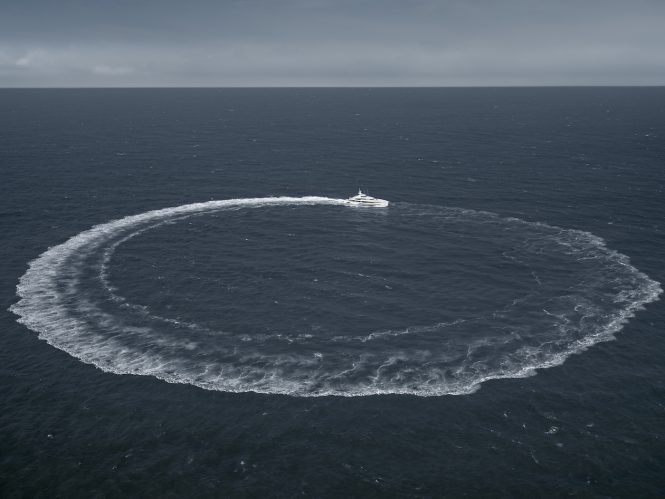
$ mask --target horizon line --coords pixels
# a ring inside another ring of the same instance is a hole
[[[661,84],[631,84],[627,85],[615,84],[586,84],[552,85],[544,84],[526,85],[336,85],[281,85],[273,86],[251,85],[244,86],[206,85],[163,85],[155,86],[151,85],[139,86],[134,85],[96,86],[0,86],[0,90],[93,90],[134,89],[138,90],[143,89],[271,89],[462,89],[539,88],[665,88],[665,83]]]

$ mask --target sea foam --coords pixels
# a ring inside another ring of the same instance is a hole
[[[335,336],[322,345],[309,335],[262,337],[237,337],[231,332],[222,332],[226,341],[211,346],[205,336],[214,333],[197,324],[160,316],[144,306],[128,302],[110,282],[108,267],[118,246],[161,225],[198,214],[234,209],[318,205],[344,206],[343,200],[312,196],[235,199],[198,203],[151,211],[97,225],[48,250],[32,261],[16,287],[20,300],[10,308],[22,324],[39,333],[41,340],[107,372],[153,376],[172,383],[185,383],[212,390],[289,394],[297,396],[404,394],[427,396],[473,393],[485,380],[531,376],[539,369],[559,365],[572,354],[578,353],[601,341],[608,341],[646,303],[656,300],[662,291],[660,285],[631,265],[628,257],[606,247],[604,240],[590,233],[469,210],[451,209],[445,214],[463,223],[468,217],[504,224],[512,229],[533,231],[526,250],[534,254],[555,250],[579,261],[595,261],[604,271],[595,280],[614,279],[602,307],[593,302],[593,288],[549,298],[543,308],[551,332],[546,341],[526,343],[516,329],[502,337],[477,337],[470,334],[468,341],[443,342],[441,333],[452,328],[475,333],[503,314],[513,322],[534,302],[527,296],[485,316],[371,332],[360,336]],[[282,348],[270,350],[264,346],[283,341],[313,346],[306,354]],[[91,275],[99,281],[100,289],[91,294],[81,283]],[[102,305],[106,299],[131,314],[117,313]],[[518,260],[524,256],[517,253],[504,255]],[[438,210],[434,207],[423,207],[423,214]],[[542,283],[536,272],[533,277],[539,287]],[[186,335],[175,333],[184,328],[191,332]],[[432,349],[413,345],[435,345]],[[410,344],[408,338],[420,339]]]

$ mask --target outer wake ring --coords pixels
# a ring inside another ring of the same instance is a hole
[[[287,374],[281,359],[267,357],[259,358],[230,358],[212,367],[201,367],[191,370],[184,360],[173,353],[174,349],[189,349],[187,344],[160,344],[160,338],[152,330],[113,325],[119,333],[139,337],[145,334],[156,347],[148,352],[128,351],[127,345],[118,340],[119,334],[106,334],[108,325],[115,321],[78,292],[81,262],[90,256],[99,253],[103,256],[95,263],[100,279],[104,280],[104,265],[117,246],[125,240],[166,221],[212,211],[241,208],[288,205],[345,205],[344,200],[316,197],[278,197],[222,200],[151,211],[95,226],[48,250],[30,263],[28,270],[20,279],[17,289],[20,300],[9,309],[20,317],[17,321],[38,332],[40,338],[86,363],[92,364],[105,371],[121,374],[151,375],[169,382],[190,384],[207,389],[237,392],[277,393],[301,396],[317,396],[330,395],[353,396],[388,393],[399,393],[425,396],[472,393],[487,379],[523,377],[534,374],[536,369],[559,365],[570,355],[584,350],[597,342],[610,340],[630,316],[644,304],[655,300],[662,291],[659,285],[630,265],[627,257],[606,248],[603,241],[592,234],[576,231],[566,231],[583,240],[586,250],[596,252],[611,264],[625,271],[637,285],[622,290],[621,305],[603,326],[567,343],[557,351],[519,350],[519,360],[506,367],[483,370],[470,365],[467,370],[449,375],[431,366],[407,383],[401,382],[401,375],[384,375],[405,359],[393,354],[372,359],[376,373],[361,383],[349,384],[345,370],[323,379],[315,379],[305,374],[315,369],[317,360],[302,358],[287,360],[302,363],[304,375]],[[498,220],[555,229],[549,226],[485,214]],[[376,333],[372,333],[361,341],[374,340]],[[357,365],[351,362],[348,371],[352,373]]]

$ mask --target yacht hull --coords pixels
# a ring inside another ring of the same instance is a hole
[[[345,204],[352,207],[371,208],[383,208],[389,206],[389,201],[385,200],[376,199],[376,200],[369,202],[363,202],[347,200]]]

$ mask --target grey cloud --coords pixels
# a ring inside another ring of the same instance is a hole
[[[634,2],[587,0],[551,2],[532,0],[401,1],[389,0],[321,0],[196,2],[152,1],[47,2],[10,0],[0,20],[0,86],[166,86],[451,85],[665,84],[665,29],[665,2],[638,0]]]

